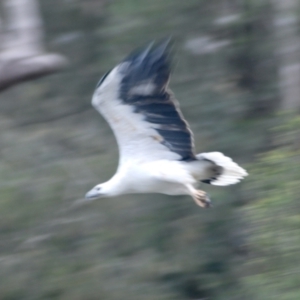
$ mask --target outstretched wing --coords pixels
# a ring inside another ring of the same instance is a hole
[[[104,75],[98,84],[92,100],[93,106],[99,111],[109,124],[114,132],[120,151],[120,163],[130,160],[149,161],[162,159],[175,160],[183,160],[188,161],[196,159],[195,157],[192,133],[182,115],[176,100],[171,92],[167,87],[170,74],[170,70],[168,50],[168,41],[156,47],[151,45],[141,52],[132,54],[108,73]]]

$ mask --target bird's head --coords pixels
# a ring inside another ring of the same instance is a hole
[[[106,191],[105,190],[105,184],[99,184],[86,193],[85,198],[89,200],[93,200],[99,198],[106,197],[107,195]]]
[[[118,177],[113,177],[112,179],[103,183],[97,185],[88,192],[85,196],[86,199],[93,200],[98,198],[111,197],[116,196],[120,194],[122,194],[122,189],[119,182],[123,182],[118,179]]]

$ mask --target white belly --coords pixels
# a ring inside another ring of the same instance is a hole
[[[123,191],[123,193],[160,193],[170,195],[180,195],[189,194],[186,188],[183,184],[171,182],[169,181],[159,180],[151,176],[138,167],[137,168],[131,167],[130,170],[130,174],[126,174],[124,181],[124,189],[126,185],[126,187]]]

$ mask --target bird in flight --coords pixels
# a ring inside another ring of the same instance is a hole
[[[224,186],[237,183],[247,175],[246,171],[228,157],[219,152],[212,152],[196,154],[193,141],[193,135],[179,108],[179,104],[168,86],[170,75],[170,69],[169,40],[156,45],[151,44],[144,50],[132,53],[113,69],[105,74],[98,83],[92,99],[92,104],[108,123],[113,131],[119,148],[119,163],[116,174],[108,181],[97,185],[86,194],[86,199],[93,199],[105,197],[112,197],[124,194],[143,193],[160,193],[170,195],[190,195],[198,206],[210,208],[211,202],[206,192],[198,189],[197,185],[201,182],[214,185]]]

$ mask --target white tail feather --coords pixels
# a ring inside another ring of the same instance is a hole
[[[213,162],[214,164],[223,168],[223,171],[221,175],[217,176],[215,180],[211,180],[211,184],[220,186],[224,186],[238,183],[240,181],[246,176],[248,175],[247,171],[245,170],[236,163],[230,158],[226,156],[219,152],[211,152],[207,153],[201,153],[197,155],[197,159],[201,160],[202,159],[206,159]]]

